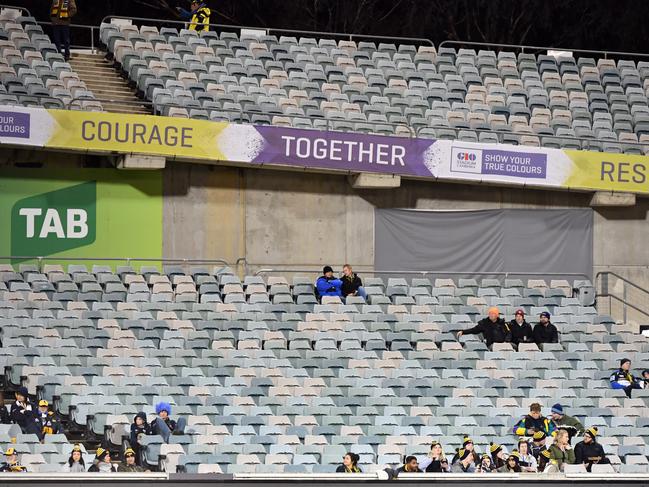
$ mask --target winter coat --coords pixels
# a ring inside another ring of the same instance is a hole
[[[494,343],[501,343],[511,341],[511,332],[504,319],[499,318],[493,323],[488,317],[479,321],[477,325],[462,332],[463,335],[482,334],[488,348]]]
[[[475,466],[474,464],[470,464],[467,468],[465,468],[461,461],[457,461],[452,465],[451,469],[451,473],[473,473],[476,471]]]
[[[533,336],[533,331],[531,325],[525,321],[519,326],[515,319],[510,321],[509,325],[511,332],[511,342],[516,345],[520,343],[530,343],[534,341]]]
[[[325,296],[342,296],[342,281],[334,277],[329,279],[324,276],[320,276],[316,282],[316,288],[318,293],[320,297]]]
[[[50,18],[52,23],[56,25],[69,25],[71,22],[71,18],[75,16],[77,12],[77,8],[75,0],[52,0],[50,10]]]
[[[587,464],[600,463],[606,459],[606,455],[602,446],[602,445],[594,441],[586,444],[583,440],[575,445],[574,451],[575,457],[575,463],[580,464]]]
[[[353,294],[357,291],[359,287],[362,287],[362,279],[356,274],[354,273],[350,276],[344,276],[341,278],[342,284],[342,296],[347,296]]]
[[[425,468],[425,472],[430,473],[439,473],[448,472],[448,467],[442,467],[441,461],[438,459],[432,459],[431,463]]]
[[[549,449],[551,456],[551,460],[555,461],[558,468],[561,470],[564,463],[569,464],[576,464],[575,452],[572,448],[566,448],[563,452],[557,445],[552,445]]]
[[[558,429],[564,429],[569,433],[569,438],[572,439],[576,435],[582,434],[584,432],[584,428],[580,421],[573,417],[567,415],[563,415],[561,419],[557,421],[552,420],[557,430]]]
[[[555,325],[551,323],[544,325],[539,322],[533,329],[533,336],[534,342],[538,345],[545,343],[558,343],[558,331]]]
[[[117,471],[120,472],[124,472],[137,473],[144,472],[143,468],[137,465],[131,465],[121,464],[118,469]]]
[[[528,436],[527,430],[532,429],[535,431],[543,431],[549,436],[555,431],[555,427],[552,421],[543,417],[536,419],[529,415],[525,415],[513,428],[513,434],[517,436]]]
[[[209,8],[204,5],[200,5],[197,9],[192,11],[188,11],[184,9],[180,9],[180,14],[181,18],[186,20],[190,20],[189,30],[202,31],[209,31],[209,27],[211,12]]]
[[[20,403],[16,401],[12,404],[10,414],[12,422],[19,425],[22,428],[26,428],[34,420],[37,408],[27,399],[25,403]]]
[[[115,465],[111,464],[105,464],[105,462],[101,462],[101,464],[107,465],[102,468],[100,465],[100,463],[95,461],[90,467],[87,472],[101,473],[112,472],[117,472]]]
[[[620,368],[610,376],[610,383],[613,388],[623,388],[631,386],[637,386],[639,383],[639,379],[635,377],[630,373]],[[618,387],[614,387],[617,383]]]
[[[546,447],[545,445],[539,447],[531,443],[530,447],[530,451],[532,455],[536,460],[538,463],[542,452],[548,449]]]
[[[34,420],[39,430],[44,434],[58,434],[60,431],[60,422],[58,416],[52,411],[48,411],[45,413],[41,413],[40,411],[36,411]]]
[[[362,473],[362,471],[358,466],[350,468],[352,469],[347,469],[347,467],[344,467],[346,466],[342,464],[337,467],[336,472],[337,473]]]
[[[27,472],[27,470],[25,466],[20,465],[20,463],[18,462],[11,464],[5,462],[1,464],[0,465],[0,472]]]
[[[130,432],[130,443],[131,447],[135,449],[138,444],[138,436],[141,434],[148,435],[152,434],[151,431],[152,428],[150,424],[146,422],[146,413],[138,413],[135,417],[131,425]],[[138,426],[135,421],[138,416],[144,421],[142,425]]]
[[[85,465],[80,463],[81,462],[73,462],[71,466],[67,461],[63,466],[62,468],[62,472],[69,473],[85,473],[86,469]]]

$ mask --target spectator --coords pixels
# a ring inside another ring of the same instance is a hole
[[[602,445],[597,442],[596,438],[599,430],[595,427],[591,427],[585,431],[583,440],[576,445],[574,449],[575,459],[575,463],[585,465],[588,472],[590,472],[593,464],[609,464],[610,460],[606,456]]]
[[[316,291],[320,298],[324,296],[342,296],[342,281],[334,277],[332,266],[325,266],[323,269],[323,275],[316,280]]]
[[[11,416],[6,406],[5,405],[5,399],[4,392],[0,391],[0,424],[11,424],[12,422]]]
[[[86,468],[82,453],[82,450],[79,444],[75,444],[72,450],[69,458],[67,462],[63,465],[62,471],[68,473],[86,473]]]
[[[490,449],[491,457],[494,468],[497,470],[501,468],[505,465],[505,461],[507,457],[506,453],[503,449],[501,445],[491,442],[490,443]]]
[[[30,433],[38,434],[38,429],[34,422],[34,419],[36,415],[36,409],[29,398],[27,388],[21,386],[15,394],[16,401],[12,404],[10,414],[12,422],[20,426],[23,433],[29,434]]]
[[[525,319],[525,311],[519,308],[515,313],[515,317],[509,324],[511,332],[511,341],[513,345],[517,347],[521,343],[530,343],[534,341],[533,336],[533,331],[531,326]]]
[[[518,436],[532,436],[537,432],[541,431],[545,433],[545,435],[553,435],[555,429],[553,423],[548,419],[541,416],[541,405],[538,403],[532,403],[530,406],[530,412],[517,423],[514,428],[513,433]]]
[[[190,5],[191,11],[188,11],[180,7],[176,8],[183,20],[190,20],[189,30],[200,31],[207,32],[210,28],[210,22],[211,10],[206,5],[204,1],[196,0],[192,0]]]
[[[118,470],[116,468],[111,462],[110,452],[100,446],[96,451],[96,455],[93,463],[88,470],[88,472],[93,472],[106,473],[115,472]]]
[[[620,368],[610,376],[610,384],[613,389],[623,389],[627,396],[631,399],[631,393],[632,389],[641,389],[644,384],[644,382],[632,375],[630,371],[631,365],[631,361],[627,358],[623,358],[620,362]]]
[[[396,470],[397,475],[401,473],[422,473],[422,471],[419,467],[418,461],[416,457],[412,455],[407,455],[404,460],[404,464]]]
[[[60,431],[60,422],[58,417],[54,412],[49,410],[49,403],[45,400],[41,400],[34,420],[39,432],[38,436],[42,441],[47,434],[58,434]]]
[[[540,473],[544,473],[557,472],[556,466],[556,462],[552,462],[550,451],[544,448],[541,452],[538,458],[538,470]]]
[[[546,445],[546,440],[547,436],[544,431],[536,431],[532,436],[532,440],[531,453],[535,459],[539,462],[539,471],[543,471],[540,467],[540,456],[543,452],[547,450]]]
[[[480,320],[476,326],[463,331],[459,331],[457,335],[458,339],[463,335],[482,334],[488,348],[494,343],[501,343],[511,341],[511,333],[509,327],[502,318],[499,317],[499,309],[496,307],[491,307],[488,311],[488,317]]]
[[[161,435],[166,443],[169,439],[172,434],[183,434],[185,426],[185,418],[179,418],[178,423],[170,418],[171,410],[171,405],[165,402],[156,403],[156,413],[158,416],[151,423],[151,435]]]
[[[430,450],[428,455],[420,467],[427,473],[440,473],[449,471],[448,461],[444,454],[442,446],[439,442],[433,441],[431,444]],[[424,462],[430,462],[424,465]]]
[[[518,473],[522,472],[520,464],[520,460],[519,453],[514,450],[507,458],[504,466],[499,469],[498,468],[498,472],[503,473]]]
[[[520,439],[518,443],[519,463],[523,472],[537,472],[538,467],[538,463],[536,459],[530,452],[530,447],[528,441],[524,439]]]
[[[451,468],[451,473],[474,473],[476,470],[476,463],[474,458],[474,454],[470,451],[465,449],[459,449],[456,454],[456,460],[453,464]]]
[[[70,60],[70,28],[71,18],[77,14],[77,8],[75,0],[51,0],[50,17],[52,25],[52,31],[55,45],[60,53],[63,54],[66,61]]]
[[[556,434],[554,444],[549,448],[551,460],[555,463],[559,471],[563,471],[563,464],[575,464],[576,462],[574,450],[570,447],[568,431],[561,429]]]
[[[126,448],[124,455],[125,463],[121,464],[119,468],[118,467],[118,472],[138,473],[145,472],[143,468],[137,465],[136,460],[136,456],[135,451],[131,448]]]
[[[136,454],[136,458],[140,459],[139,458],[140,445],[141,435],[151,435],[151,426],[147,423],[146,419],[146,414],[143,412],[138,412],[135,416],[131,425],[130,432],[130,447],[134,450]]]
[[[343,462],[336,470],[337,473],[362,473],[362,470],[358,467],[358,463],[361,457],[356,453],[348,452],[343,458]]]
[[[5,462],[0,465],[0,472],[7,472],[11,473],[22,472],[27,472],[27,469],[19,463],[17,454],[14,448],[11,447],[6,450],[5,455]]]
[[[355,296],[359,296],[366,300],[367,296],[362,284],[362,281],[358,275],[353,272],[351,265],[345,264],[343,267],[343,275],[341,279],[342,283],[341,287],[342,297]]]
[[[544,343],[558,343],[558,331],[555,325],[552,324],[550,320],[550,313],[546,312],[541,312],[539,322],[533,329],[533,339],[539,347]]]
[[[561,404],[557,403],[551,407],[551,417],[556,429],[565,429],[569,434],[569,442],[576,435],[584,433],[584,428],[580,421],[573,417],[566,415]]]
[[[642,379],[644,382],[644,387],[642,388],[649,388],[649,369],[645,369],[642,373]]]
[[[483,454],[481,458],[481,462],[479,467],[477,470],[482,473],[490,473],[496,471],[496,470],[492,462],[491,456],[487,454]]]
[[[481,461],[480,455],[475,451],[475,447],[473,441],[470,437],[466,436],[463,439],[462,450],[466,450],[471,454],[473,458],[473,462],[475,466],[479,465]],[[456,450],[456,453],[451,462],[451,465],[455,464],[458,460],[459,450]]]

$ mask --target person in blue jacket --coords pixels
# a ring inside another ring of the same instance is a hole
[[[342,281],[334,276],[332,266],[325,266],[323,269],[323,275],[318,278],[315,285],[317,292],[320,297],[325,296],[335,296],[342,297]]]

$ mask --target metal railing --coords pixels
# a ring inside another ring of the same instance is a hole
[[[21,12],[25,12],[27,13],[26,17],[33,17],[31,13],[27,8],[20,6],[10,5],[4,4],[0,4],[0,9],[5,9],[20,10]]]
[[[631,302],[630,292],[635,291],[640,293],[640,302],[644,304],[649,302],[649,290],[612,271],[601,271],[596,274],[595,282],[597,298],[608,298],[609,302],[609,311],[612,311],[612,302],[614,301],[622,306],[622,319],[626,324],[628,315],[628,309],[632,309],[649,319],[649,309],[640,307],[640,306]],[[615,293],[610,282],[611,276],[622,283],[621,296]]]
[[[72,23],[68,25],[72,28],[70,29],[85,30],[89,31],[90,45],[91,46],[87,46],[75,44],[71,44],[70,47],[73,49],[86,49],[90,48],[92,53],[96,53],[95,33],[99,33],[100,27],[84,24],[76,24]],[[51,22],[41,21],[36,22],[38,25],[51,27],[53,25]],[[74,35],[70,37],[74,40]]]

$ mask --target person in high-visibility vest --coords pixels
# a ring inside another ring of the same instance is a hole
[[[77,8],[75,0],[52,0],[51,4],[50,15],[53,32],[53,36],[56,46],[60,53],[64,55],[65,59],[69,61],[70,55],[70,27],[71,19],[77,12]]]
[[[210,8],[206,6],[205,2],[197,0],[192,0],[191,5],[191,12],[179,7],[177,9],[182,19],[191,21],[188,29],[198,31],[209,31],[209,28],[211,12]]]

